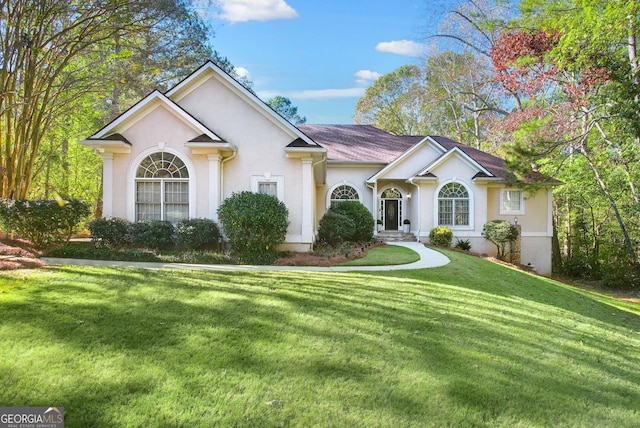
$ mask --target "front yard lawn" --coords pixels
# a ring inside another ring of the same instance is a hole
[[[400,426],[553,427],[637,426],[640,415],[640,311],[636,305],[577,289],[460,253],[446,251],[452,262],[444,267],[424,270],[358,273],[137,270],[82,267],[66,267],[0,273],[0,405],[5,406],[64,406],[67,427],[208,426],[316,426],[383,427]]]

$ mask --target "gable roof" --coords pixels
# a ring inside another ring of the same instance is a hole
[[[439,136],[398,136],[369,125],[311,125],[303,124],[298,128],[320,145],[327,149],[327,159],[331,161],[354,162],[376,162],[388,164],[385,168],[371,178],[373,180],[388,167],[406,153],[407,154],[421,142],[430,142],[442,155],[418,172],[417,177],[434,178],[430,168],[436,166],[452,155],[459,155],[468,163],[476,168],[478,172],[473,178],[484,178],[492,180],[509,182],[515,180],[515,176],[507,169],[503,159],[445,137]],[[533,172],[520,179],[525,182],[544,182],[550,184],[560,184],[557,180]]]
[[[230,89],[236,94],[240,96],[268,119],[292,135],[292,140],[298,144],[288,147],[322,148],[307,136],[262,100],[255,94],[240,83],[232,76],[209,59],[208,61],[172,88],[167,91],[166,96],[177,102],[199,86],[203,82],[212,76]],[[301,145],[299,140],[305,143],[305,146]]]
[[[128,109],[111,122],[87,139],[87,141],[98,140],[109,140],[112,134],[118,135],[131,124],[149,112],[161,105],[166,107],[170,111],[180,118],[193,129],[213,141],[218,142],[224,141],[199,121],[177,104],[157,90],[154,91]]]

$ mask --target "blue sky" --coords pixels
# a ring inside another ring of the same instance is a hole
[[[297,106],[300,115],[306,116],[307,123],[328,124],[353,123],[352,118],[357,100],[378,76],[388,73],[405,64],[423,62],[427,48],[424,37],[426,27],[436,24],[433,13],[437,2],[421,0],[213,0],[216,7],[208,17],[216,36],[212,41],[215,49],[229,60],[254,83],[254,90],[264,100],[279,95],[287,97]]]

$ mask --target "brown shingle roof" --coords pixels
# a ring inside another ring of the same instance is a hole
[[[321,146],[327,149],[327,159],[335,161],[363,161],[387,163],[392,161],[405,151],[425,137],[417,137],[397,136],[369,125],[312,125],[304,124],[297,128]]]
[[[321,146],[327,149],[327,159],[335,161],[356,161],[390,163],[403,153],[425,138],[421,136],[398,136],[369,125],[314,125],[304,124],[297,128]],[[514,176],[506,167],[503,159],[442,136],[431,136],[431,138],[444,148],[447,152],[456,147],[488,171],[491,175],[480,172],[476,177],[494,177],[501,180],[508,181],[514,180]],[[523,178],[524,182],[541,181],[553,184],[561,183],[556,180],[537,173],[532,173]]]

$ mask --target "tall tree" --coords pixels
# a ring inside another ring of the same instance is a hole
[[[415,65],[405,65],[377,79],[366,91],[363,97],[358,100],[355,108],[354,121],[358,124],[370,124],[394,134],[403,135],[416,135],[425,134],[428,128],[424,112],[426,80],[423,70]]]
[[[275,96],[266,101],[266,104],[281,115],[295,126],[300,125],[306,123],[306,117],[298,115],[298,108],[292,104],[291,100],[285,97],[281,96]]]
[[[157,47],[167,44],[167,52],[181,46],[181,39],[175,31],[169,38],[166,31],[185,27],[166,25],[167,21],[183,10],[188,16],[188,4],[180,0],[155,1],[117,0],[106,2],[95,0],[81,0],[70,2],[51,0],[0,0],[0,197],[26,198],[33,181],[35,166],[44,141],[51,136],[57,118],[71,113],[76,107],[76,102],[94,91],[97,85],[104,87],[114,63],[123,58],[132,57],[134,51],[127,48],[134,44]],[[145,57],[151,60],[160,56],[157,49],[149,49]],[[128,77],[136,76],[136,72],[118,79],[122,85],[113,87],[125,88]],[[139,75],[148,74],[149,67],[143,71],[137,69]],[[180,19],[184,23],[194,23],[198,20]],[[165,34],[165,39],[157,36],[161,33]],[[141,43],[154,39],[154,43]]]
[[[580,164],[591,171],[591,178],[598,186],[601,194],[615,218],[628,259],[638,266],[638,260],[632,230],[634,222],[625,207],[632,203],[638,211],[637,172],[633,168],[638,155],[638,144],[629,144],[638,138],[637,111],[631,124],[626,119],[638,96],[635,57],[635,33],[638,29],[637,4],[600,1],[570,1],[550,3],[526,0],[523,4],[526,14],[522,24],[535,29],[504,32],[492,52],[492,59],[499,79],[507,91],[527,100],[509,120],[518,125],[514,129],[516,138],[520,137],[513,147],[519,165],[547,165],[562,171],[557,162],[573,164],[580,157]]]

